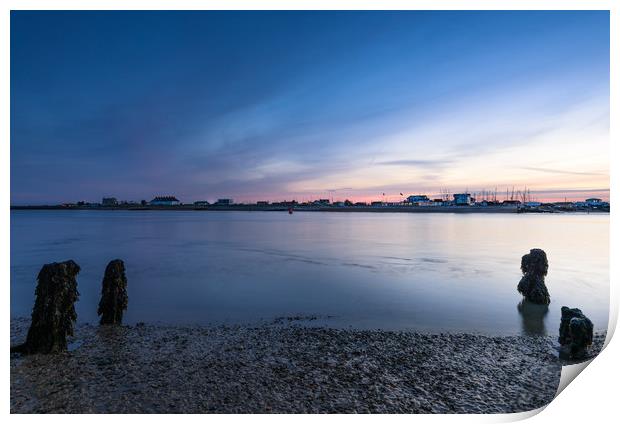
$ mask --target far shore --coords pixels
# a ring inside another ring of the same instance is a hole
[[[554,338],[550,336],[514,336],[494,337],[477,334],[429,334],[375,330],[338,329],[306,326],[297,319],[283,319],[265,324],[234,326],[175,326],[140,324],[129,326],[78,325],[68,353],[24,356],[12,353],[10,363],[10,408],[12,413],[504,413],[521,412],[543,407],[553,400],[559,384],[562,363],[557,357]],[[11,345],[23,342],[29,325],[29,319],[11,319]],[[595,335],[593,352],[599,352],[605,338],[605,332]]]
[[[563,213],[568,212],[585,213],[609,213],[609,211],[596,210],[582,211],[553,211],[525,210],[509,206],[438,206],[434,207],[422,206],[347,206],[343,207],[337,206],[294,206],[290,208],[293,213],[302,212],[325,212],[354,213],[358,212],[371,213],[457,213],[461,214],[480,213],[489,213],[493,214],[502,213]],[[278,212],[285,212],[289,211],[289,206],[283,206],[231,205],[217,205],[201,206],[189,205],[167,206],[139,206],[135,205],[103,206],[85,206],[41,205],[24,206],[14,205],[10,210],[20,210],[89,211],[200,211],[206,212],[215,211]]]

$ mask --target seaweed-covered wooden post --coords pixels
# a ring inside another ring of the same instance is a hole
[[[521,268],[523,275],[518,285],[517,289],[525,298],[531,302],[539,304],[550,304],[550,296],[545,283],[545,277],[548,271],[548,263],[546,253],[541,249],[531,249],[529,254],[523,256],[521,262]]]
[[[582,359],[586,357],[588,347],[592,344],[593,336],[593,324],[583,313],[580,309],[563,306],[561,309],[561,321],[559,333],[559,341],[561,345],[560,353],[560,357],[564,359]]]
[[[117,259],[110,261],[106,268],[102,286],[101,297],[98,308],[98,313],[101,317],[100,324],[121,324],[123,313],[127,308],[128,301],[127,290],[127,281],[125,273],[125,267],[122,260]]]
[[[37,276],[38,282],[35,292],[36,297],[30,326],[25,343],[10,350],[27,354],[42,353],[57,353],[67,350],[67,336],[73,335],[73,325],[77,318],[74,303],[78,300],[79,294],[77,290],[77,284],[76,277],[80,270],[80,266],[71,259],[65,262],[45,264]]]

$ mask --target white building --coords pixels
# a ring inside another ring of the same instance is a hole
[[[406,202],[410,204],[420,206],[424,206],[431,205],[431,200],[425,195],[412,195],[408,197],[407,196]]]

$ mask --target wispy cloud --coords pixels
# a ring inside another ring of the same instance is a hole
[[[592,189],[588,188],[578,189],[570,189],[559,188],[555,189],[530,190],[530,193],[541,194],[555,194],[578,193],[609,193],[611,189],[607,188],[598,188]]]
[[[432,168],[440,166],[446,166],[453,162],[452,160],[427,160],[405,159],[400,160],[393,160],[376,162],[375,164],[379,165],[398,166],[407,166],[426,167],[430,167]]]
[[[562,170],[546,168],[538,167],[520,167],[519,169],[529,170],[534,171],[552,174],[570,175],[587,176],[604,176],[608,174],[601,172],[588,172],[580,171]]]

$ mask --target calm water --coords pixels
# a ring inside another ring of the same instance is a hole
[[[609,296],[609,215],[567,215],[321,213],[237,212],[77,211],[11,211],[11,315],[29,316],[38,272],[43,263],[73,259],[83,268],[77,279],[81,296],[77,306],[79,321],[97,322],[96,311],[104,269],[108,261],[119,257],[126,262],[129,294],[128,324],[137,321],[176,323],[246,322],[292,315],[334,316],[324,321],[331,325],[363,328],[412,329],[424,331],[470,331],[487,333],[558,332],[561,305],[581,308],[600,330],[607,327]],[[547,312],[526,307],[524,312],[519,311],[520,296],[516,291],[521,256],[535,246],[546,250],[550,263],[547,284],[553,300]]]

